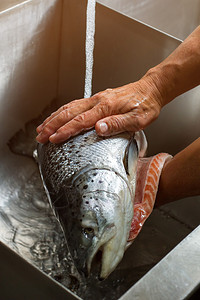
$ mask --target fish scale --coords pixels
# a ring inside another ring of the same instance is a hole
[[[125,176],[125,171],[122,167],[122,161],[123,157],[120,156],[120,150],[128,145],[127,137],[131,136],[129,134],[121,135],[108,139],[104,139],[96,135],[95,131],[91,131],[83,135],[81,135],[66,143],[59,145],[49,143],[43,147],[47,148],[44,153],[46,163],[44,167],[45,173],[55,190],[58,191],[64,180],[68,179],[78,171],[88,165],[94,165],[97,167],[110,166],[114,169],[121,174]],[[103,154],[103,162],[102,159],[102,152]],[[46,152],[49,155],[45,155]]]

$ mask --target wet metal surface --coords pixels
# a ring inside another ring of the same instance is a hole
[[[151,270],[139,281],[135,285],[135,286],[126,293],[123,298],[124,300],[135,299],[141,299],[145,300],[150,299],[158,300],[162,299],[165,300],[172,299],[170,300],[184,299],[188,298],[200,285],[200,267],[199,263],[200,251],[200,226],[199,226],[190,234],[177,246],[159,263]]]
[[[199,25],[200,21],[200,0],[194,0],[190,1],[186,0],[127,0],[99,0],[98,2],[106,5],[111,8],[143,22],[175,37],[183,40]]]
[[[1,290],[1,299],[6,300],[17,300],[26,299],[33,300],[37,299],[48,300],[53,300],[57,299],[62,300],[81,299],[56,281],[53,280],[47,275],[32,264],[28,263],[27,261],[4,244],[0,242],[0,246],[1,270],[0,274]]]
[[[65,286],[69,287],[73,290],[77,283],[76,274],[72,274],[70,257],[69,257],[64,238],[60,225],[53,214],[52,210],[49,205],[40,177],[37,164],[34,160],[32,155],[36,146],[35,137],[35,126],[39,122],[30,122],[25,125],[25,130],[21,130],[15,134],[8,143],[10,150],[17,160],[21,161],[28,169],[28,173],[24,167],[21,176],[15,179],[17,186],[11,188],[4,197],[4,201],[1,201],[0,215],[1,231],[1,241],[3,242],[31,263],[47,274],[57,280]]]

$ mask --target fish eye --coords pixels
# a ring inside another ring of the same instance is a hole
[[[88,235],[90,235],[94,233],[94,229],[89,227],[88,228],[84,228],[84,233]]]
[[[82,228],[82,243],[84,246],[85,247],[90,247],[94,236],[94,229],[90,227],[84,227],[86,228]]]

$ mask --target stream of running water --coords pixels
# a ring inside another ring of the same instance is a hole
[[[87,12],[86,31],[86,41],[85,45],[86,61],[85,81],[85,85],[84,98],[87,98],[91,97],[92,93],[92,87],[93,67],[93,56],[95,40],[95,18],[96,4],[96,0],[88,0],[87,8]]]

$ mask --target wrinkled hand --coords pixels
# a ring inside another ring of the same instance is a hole
[[[45,143],[49,140],[53,143],[59,143],[64,141],[71,137],[76,135],[81,132],[89,129],[95,126],[97,134],[101,136],[107,136],[126,131],[133,132],[143,129],[159,116],[161,105],[161,96],[155,85],[149,80],[143,78],[138,81],[118,88],[105,90],[94,95],[90,98],[75,100],[61,107],[44,121],[37,129],[38,135],[36,139],[41,143]]]

